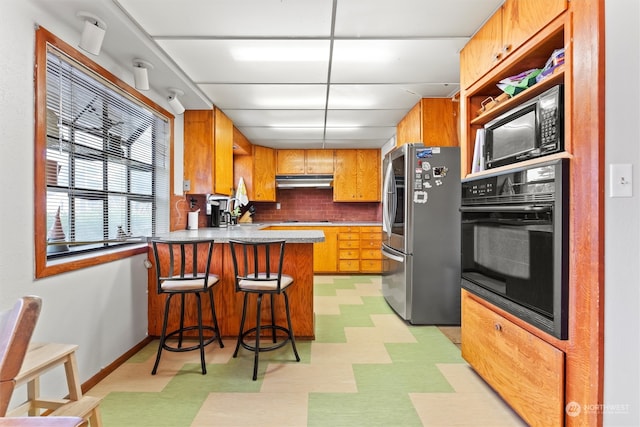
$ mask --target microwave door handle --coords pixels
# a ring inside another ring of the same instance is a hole
[[[459,208],[460,212],[467,213],[472,213],[476,212],[480,213],[493,212],[520,212],[524,213],[539,212],[547,212],[552,210],[552,206],[527,205],[525,206],[463,206]]]

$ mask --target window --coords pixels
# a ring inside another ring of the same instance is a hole
[[[36,86],[37,108],[36,133],[36,230],[44,231],[36,234],[36,276],[54,274],[60,269],[51,267],[72,263],[62,270],[74,269],[73,262],[82,259],[78,266],[90,265],[139,252],[125,250],[139,247],[146,237],[168,230],[169,166],[170,116],[139,95],[128,86],[41,28],[37,32],[37,73]],[[41,84],[46,90],[38,90]]]

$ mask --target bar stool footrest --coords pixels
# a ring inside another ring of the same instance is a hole
[[[194,339],[197,341],[197,344],[187,347],[183,347],[171,346],[167,344],[167,339],[173,338],[181,332],[192,331],[196,331],[199,329],[198,326],[189,326],[185,327],[181,330],[178,329],[166,334],[165,341],[162,347],[168,351],[177,352],[181,352],[192,351],[200,348],[199,337],[195,336],[189,336],[188,338],[189,340]],[[210,326],[202,326],[203,332],[208,331],[213,332],[214,335],[211,337],[203,337],[203,347],[207,346],[213,342],[218,340],[218,333],[214,327]],[[183,341],[185,339],[183,336]]]
[[[291,336],[290,331],[286,328],[282,326],[276,325],[266,325],[261,327],[261,332],[271,331],[275,329],[287,333],[283,340],[269,346],[264,346],[259,347],[258,351],[261,352],[270,351],[278,349],[282,347],[291,341],[290,336]],[[255,333],[258,329],[254,327],[245,331],[241,337],[240,345],[244,348],[253,352],[256,350],[255,345],[249,344],[247,338],[248,335],[253,334],[252,341],[255,342]],[[268,337],[262,336],[260,341],[272,338],[270,336]]]

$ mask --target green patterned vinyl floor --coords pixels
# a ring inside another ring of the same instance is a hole
[[[315,276],[316,340],[296,342],[301,360],[296,364],[290,345],[261,355],[257,382],[251,380],[253,354],[241,348],[238,358],[231,358],[236,342],[227,339],[222,350],[214,343],[206,347],[207,375],[200,375],[199,352],[163,353],[157,376],[150,375],[157,347],[157,340],[148,345],[91,390],[87,394],[104,397],[100,408],[105,427],[272,426],[314,427],[387,426],[520,426],[525,424],[475,374],[461,357],[459,348],[435,326],[412,326],[401,320],[389,307],[380,294],[380,276]]]

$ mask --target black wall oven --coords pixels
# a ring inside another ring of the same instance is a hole
[[[462,287],[536,327],[560,339],[567,339],[568,285],[568,159],[560,159],[553,161],[463,180],[462,185]]]

